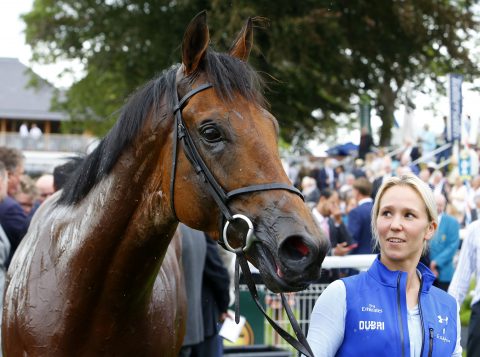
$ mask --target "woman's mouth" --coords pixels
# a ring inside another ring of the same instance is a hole
[[[387,242],[392,243],[404,243],[405,241],[404,239],[396,238],[387,238]]]

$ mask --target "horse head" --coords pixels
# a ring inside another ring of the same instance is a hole
[[[171,193],[172,209],[178,220],[194,228],[208,232],[216,239],[222,239],[226,217],[231,227],[225,230],[227,245],[234,250],[244,248],[247,227],[243,219],[229,217],[229,212],[235,217],[243,217],[252,224],[253,242],[245,251],[246,258],[258,268],[265,283],[269,289],[276,292],[301,290],[320,276],[321,265],[329,247],[328,241],[317,226],[308,208],[291,184],[283,168],[278,150],[278,138],[279,130],[277,120],[267,109],[262,94],[261,79],[247,62],[253,43],[253,20],[249,19],[243,27],[228,54],[215,53],[209,46],[210,37],[206,19],[206,12],[202,12],[191,21],[185,33],[182,46],[182,63],[177,72],[176,79],[179,104],[176,109],[178,134],[172,135],[172,142],[178,141],[182,144],[173,145],[173,159],[167,162],[172,163],[174,179],[170,189]],[[214,191],[223,191],[217,195]]]

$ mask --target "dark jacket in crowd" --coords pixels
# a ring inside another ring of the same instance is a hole
[[[10,256],[7,262],[7,268],[15,251],[20,243],[26,232],[28,227],[26,215],[20,205],[11,197],[7,196],[4,200],[0,202],[0,222],[10,242],[11,249],[10,250]]]
[[[203,275],[202,302],[204,317],[204,328],[205,337],[209,337],[215,335],[218,331],[218,322],[220,314],[226,312],[228,308],[230,299],[229,292],[230,280],[228,272],[218,252],[218,243],[206,235],[207,245],[207,251]]]

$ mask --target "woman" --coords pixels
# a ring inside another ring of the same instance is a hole
[[[393,177],[385,180],[379,190],[372,211],[372,229],[375,243],[380,249],[380,254],[367,272],[339,280],[329,285],[318,299],[312,312],[308,336],[308,340],[316,357],[327,356],[461,356],[460,337],[460,324],[457,304],[451,296],[432,285],[435,278],[431,271],[419,261],[437,227],[437,213],[433,194],[429,187],[414,175],[409,174],[401,177]]]

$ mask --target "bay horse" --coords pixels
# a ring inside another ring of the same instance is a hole
[[[133,94],[122,110],[116,123],[92,153],[88,155],[64,188],[49,199],[37,211],[8,271],[2,327],[3,349],[6,356],[178,356],[185,328],[185,294],[180,265],[180,244],[173,236],[179,221],[193,228],[207,232],[216,239],[222,239],[221,229],[234,231],[223,242],[233,249],[241,249],[245,244],[243,219],[254,229],[244,255],[258,268],[267,287],[276,292],[301,290],[318,278],[329,244],[316,225],[308,208],[291,184],[283,169],[277,148],[278,126],[276,119],[266,109],[260,77],[247,63],[253,40],[252,18],[242,28],[229,53],[217,53],[210,47],[206,13],[202,12],[191,21],[186,30],[182,44],[182,63],[167,70]],[[229,223],[234,229],[225,229]]]

